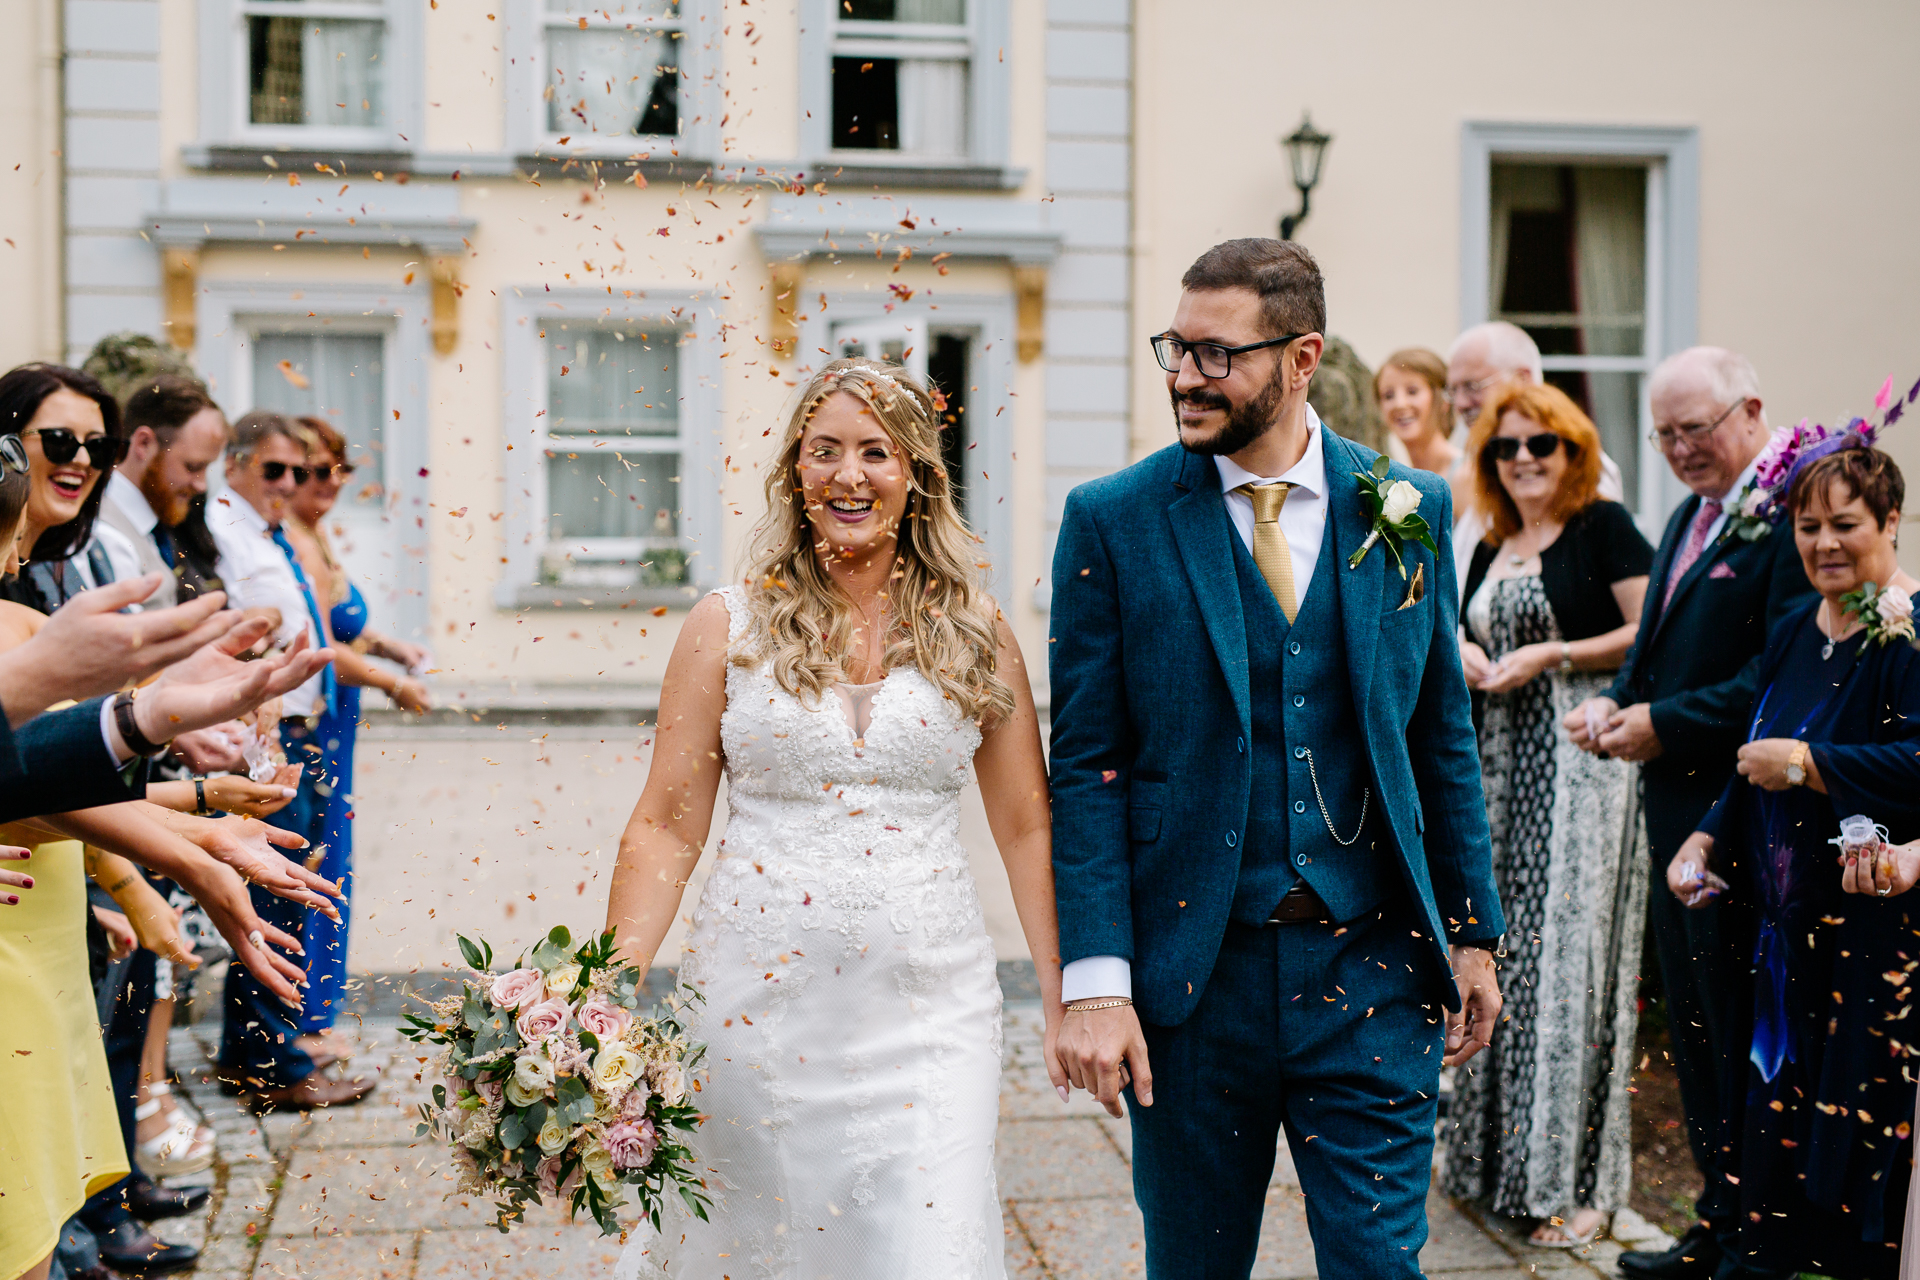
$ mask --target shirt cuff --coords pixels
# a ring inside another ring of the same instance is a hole
[[[1062,1003],[1091,999],[1132,998],[1130,962],[1123,958],[1115,956],[1091,956],[1067,963],[1062,970]]]

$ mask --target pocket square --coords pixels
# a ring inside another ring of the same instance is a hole
[[[1732,579],[1737,576],[1734,570],[1724,561],[1713,566],[1708,575],[1709,579]]]
[[[1424,585],[1424,565],[1417,564],[1410,583],[1406,596],[1396,610],[1402,610],[1416,606],[1424,599],[1425,590]]]

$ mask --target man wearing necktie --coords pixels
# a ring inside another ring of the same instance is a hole
[[[317,647],[329,643],[324,617],[282,528],[288,498],[307,477],[307,448],[300,429],[282,415],[256,410],[236,421],[226,469],[227,488],[208,501],[208,523],[221,552],[219,573],[236,608],[273,608],[281,619],[276,641],[285,645],[305,633]],[[225,1026],[219,1064],[225,1084],[266,1104],[304,1108],[355,1101],[373,1088],[372,1080],[329,1075],[325,1070],[338,1056],[323,1036],[301,1036],[289,1011],[255,982],[229,974],[225,1004]],[[313,739],[315,721],[332,703],[335,687],[331,666],[283,697],[280,737],[289,762],[306,766],[296,800],[266,820],[318,843],[323,837],[325,808],[314,786],[321,755]],[[304,939],[305,910],[254,890],[255,909],[280,913],[272,922]]]
[[[1116,1116],[1130,1109],[1135,1194],[1144,1216],[1149,1280],[1245,1278],[1253,1266],[1281,1133],[1299,1173],[1320,1275],[1411,1278],[1419,1275],[1440,1069],[1484,1047],[1500,1010],[1491,952],[1503,931],[1467,692],[1459,661],[1449,487],[1439,477],[1394,465],[1386,483],[1412,485],[1440,553],[1406,542],[1404,571],[1382,544],[1349,567],[1372,529],[1359,482],[1379,456],[1330,432],[1306,400],[1325,343],[1324,285],[1310,254],[1293,242],[1247,239],[1215,246],[1188,270],[1172,327],[1152,340],[1172,401],[1179,444],[1069,494],[1056,547],[1051,631],[1053,848],[1066,1014],[1059,1036],[1061,1065]]]
[[[1774,623],[1811,589],[1789,528],[1780,525],[1756,540],[1741,536],[1734,525],[1769,435],[1755,371],[1747,360],[1725,349],[1697,346],[1666,359],[1648,380],[1654,444],[1693,495],[1674,511],[1656,553],[1636,640],[1608,694],[1575,708],[1563,723],[1575,743],[1588,750],[1641,763],[1646,831],[1652,866],[1659,876],[1721,793],[1735,767],[1755,695],[1759,657]],[[1723,1254],[1715,1234],[1737,1229],[1738,1195],[1714,1167],[1713,1137],[1725,1107],[1721,1082],[1729,1056],[1738,1062],[1746,1043],[1734,1027],[1747,1003],[1752,938],[1738,903],[1688,911],[1669,893],[1648,894],[1648,927],[1659,958],[1675,1063],[1694,1156],[1704,1178],[1695,1227],[1669,1252],[1626,1252],[1619,1262],[1624,1274],[1644,1280],[1683,1280],[1713,1276],[1733,1280],[1753,1274]],[[1589,708],[1593,724],[1604,726],[1596,741],[1589,732]]]

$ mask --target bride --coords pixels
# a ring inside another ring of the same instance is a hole
[[[624,957],[645,969],[654,960],[709,833],[722,767],[728,780],[728,824],[693,918],[679,974],[706,998],[692,1009],[692,1039],[708,1044],[700,1104],[708,1117],[695,1138],[714,1200],[710,1223],[681,1211],[628,1247],[618,1274],[897,1280],[1003,1276],[1003,1232],[992,1164],[1002,1040],[995,959],[958,831],[961,792],[977,776],[1044,996],[1048,1071],[1066,1085],[1052,1052],[1061,1012],[1046,776],[1029,682],[1018,644],[974,572],[975,542],[960,519],[942,462],[936,406],[902,369],[864,360],[836,360],[802,392],[766,481],[767,505],[743,584],[712,593],[691,610],[665,673],[650,775],[621,842],[607,913]]]

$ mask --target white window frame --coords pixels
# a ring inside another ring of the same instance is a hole
[[[418,151],[424,116],[423,85],[424,7],[415,0],[379,0],[375,4],[329,2],[325,0],[200,0],[199,132],[201,144],[306,150],[365,151]],[[383,71],[387,122],[383,127],[364,127],[254,124],[250,120],[248,14],[268,12],[308,18],[363,17],[376,10],[387,26]]]
[[[550,20],[544,0],[504,0],[508,147],[515,155],[560,154],[622,160],[638,155],[659,161],[678,159],[705,160],[716,159],[720,151],[721,81],[720,35],[717,9],[722,0],[680,0],[677,26],[680,30],[681,127],[678,135],[618,136],[555,132],[548,128],[545,92],[548,70],[546,35],[550,27],[564,24]],[[589,16],[590,26],[623,28],[629,24],[624,17],[614,20]],[[563,135],[570,139],[563,147],[558,141]]]
[[[869,166],[907,169],[1005,167],[1010,160],[1011,78],[1008,61],[1011,36],[1010,0],[969,0],[965,41],[954,39],[948,26],[845,20],[838,0],[801,0],[800,69],[802,155],[814,166]],[[958,160],[876,149],[835,149],[831,135],[833,114],[831,69],[834,56],[949,57],[962,53],[968,58],[968,153]]]
[[[713,426],[721,419],[722,341],[707,292],[666,289],[634,290],[626,297],[581,289],[547,291],[542,285],[503,290],[503,361],[505,380],[502,427],[505,443],[503,522],[507,538],[505,572],[496,589],[496,603],[506,610],[563,598],[567,605],[607,588],[543,585],[540,577],[550,548],[545,453],[556,438],[547,430],[549,360],[553,325],[563,323],[602,328],[654,325],[681,331],[679,376],[682,400],[677,450],[681,454],[679,495],[681,540],[689,555],[687,583],[678,586],[618,588],[619,598],[660,596],[663,602],[685,600],[689,589],[708,590],[726,580],[721,523],[719,437]],[[639,437],[617,441],[608,437],[587,437],[619,451],[653,451],[665,437]],[[620,555],[623,540],[595,539],[595,557]],[[547,340],[539,336],[543,324],[550,327]],[[640,550],[640,540],[634,540],[629,553]]]
[[[196,309],[197,339],[195,362],[223,409],[235,419],[253,404],[252,338],[254,326],[268,323],[276,329],[382,335],[386,424],[383,430],[387,515],[402,540],[419,539],[397,558],[399,598],[393,611],[382,601],[377,625],[385,632],[413,640],[427,636],[430,622],[430,549],[423,522],[428,513],[431,415],[428,379],[433,363],[428,321],[431,314],[430,291],[423,285],[381,288],[372,285],[298,280],[279,281],[272,290],[223,279],[203,282]]]
[[[1698,131],[1691,128],[1469,122],[1464,125],[1461,158],[1460,316],[1462,329],[1490,319],[1491,166],[1497,162],[1646,166],[1647,173],[1645,355],[1636,357],[1543,356],[1545,370],[1631,371],[1641,373],[1638,518],[1643,528],[1659,533],[1672,509],[1689,494],[1645,435],[1652,427],[1644,376],[1665,357],[1694,344],[1697,328],[1700,194]]]

